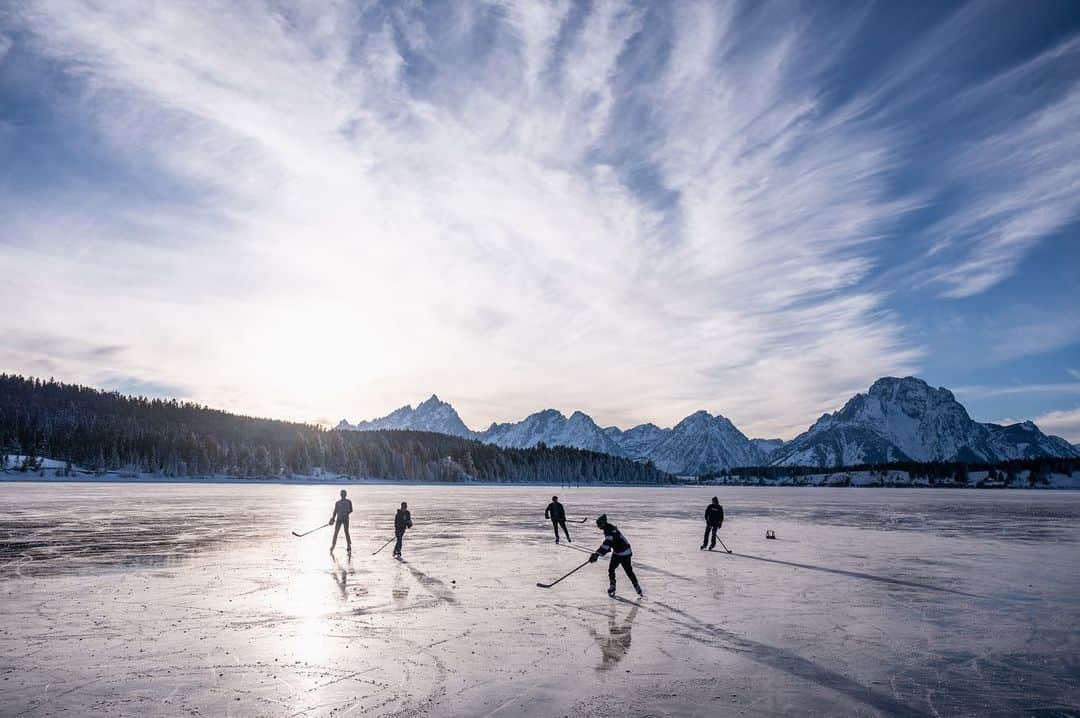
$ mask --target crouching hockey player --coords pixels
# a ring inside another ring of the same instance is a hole
[[[589,561],[594,564],[601,556],[611,552],[612,556],[608,568],[609,584],[608,595],[614,597],[616,590],[616,582],[615,571],[621,565],[638,595],[642,597],[643,593],[632,567],[632,549],[630,544],[616,526],[608,522],[605,514],[596,519],[596,524],[604,533],[604,540],[602,544],[595,552],[590,555]]]

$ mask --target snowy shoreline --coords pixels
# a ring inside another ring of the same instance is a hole
[[[691,488],[698,487],[759,488],[763,489],[778,488],[922,489],[945,490],[1039,490],[1080,490],[1080,472],[1070,476],[1052,475],[1046,485],[1026,486],[935,485],[918,481],[890,483],[860,482],[842,483],[838,481],[793,482],[789,480],[758,483],[686,482],[648,484],[624,483],[568,484],[517,482],[431,482],[385,479],[363,479],[345,476],[281,477],[243,478],[223,476],[198,477],[132,476],[103,475],[68,476],[29,474],[23,472],[3,471],[0,475],[0,483],[89,484],[187,484],[220,485],[242,484],[253,485],[340,485],[369,486],[480,487],[617,488]],[[820,475],[833,478],[836,474]],[[798,478],[819,478],[815,476]]]
[[[642,487],[646,488],[716,486],[761,488],[780,487],[834,488],[963,489],[1080,489],[1080,470],[1071,474],[1047,473],[1032,485],[1029,470],[1016,472],[1013,483],[1002,481],[1000,475],[989,471],[970,471],[965,482],[935,481],[900,470],[823,470],[819,473],[776,477],[721,477],[704,480],[691,476],[681,476],[673,483],[642,483],[624,482],[585,483],[464,481],[458,482],[435,482],[404,479],[362,478],[318,470],[311,474],[286,476],[240,477],[225,475],[193,476],[167,476],[127,470],[98,472],[79,467],[56,459],[15,456],[9,457],[9,467],[0,470],[0,482],[73,483],[192,484],[317,485],[349,484],[354,485],[464,486],[609,487]],[[34,468],[9,468],[17,465],[26,465],[29,460]]]

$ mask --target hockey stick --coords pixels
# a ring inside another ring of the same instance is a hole
[[[583,517],[580,521],[576,520],[570,521],[573,523],[578,523],[583,524],[587,522],[588,521],[588,517],[584,518]]]
[[[385,543],[377,550],[370,555],[374,555],[373,556],[379,553],[380,552],[387,546],[392,542],[395,541],[396,537],[390,539]]]
[[[726,547],[722,540],[717,537],[718,541],[727,553],[731,555],[732,551]]]
[[[593,553],[593,551],[580,545],[568,544],[563,543],[559,545],[569,549],[578,551],[583,552],[589,554]],[[601,559],[607,559],[607,556],[601,556]]]
[[[294,531],[291,534],[297,537],[302,537],[310,534],[323,528],[330,526],[332,524],[322,524],[316,528],[310,530],[303,533],[298,533]]]
[[[587,559],[586,561],[558,579],[549,584],[545,584],[539,582],[535,585],[542,588],[550,588],[557,584],[577,571],[586,566],[591,562]]]

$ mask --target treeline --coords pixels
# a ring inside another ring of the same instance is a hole
[[[169,477],[224,475],[234,477],[283,477],[312,474],[319,471],[359,478],[452,481],[574,483],[671,483],[674,478],[652,466],[600,453],[542,445],[532,449],[507,449],[442,434],[409,431],[345,432],[304,424],[240,416],[188,402],[127,396],[86,387],[0,373],[0,468],[35,469],[37,456],[54,459],[95,472],[149,473]],[[14,456],[30,457],[15,465]]]
[[[1018,459],[995,463],[933,462],[890,462],[837,467],[795,466],[767,466],[731,468],[702,477],[703,480],[732,480],[742,483],[762,479],[769,481],[815,475],[862,472],[885,474],[891,471],[905,471],[912,479],[923,479],[936,484],[968,484],[971,472],[988,472],[987,479],[1011,485],[1017,482],[1023,473],[1026,477],[1024,481],[1032,485],[1042,483],[1045,477],[1051,474],[1069,475],[1080,470],[1080,458],[1044,458]]]

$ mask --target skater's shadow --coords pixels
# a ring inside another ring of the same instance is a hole
[[[895,585],[947,593],[973,598],[984,598],[979,595],[919,582],[903,580],[861,572],[827,567],[739,553],[732,553],[733,556],[759,561],[845,576]]]
[[[639,607],[637,604],[633,604],[630,610],[621,621],[617,620],[615,604],[609,606],[608,619],[608,630],[607,635],[602,635],[590,626],[588,630],[601,649],[601,662],[597,669],[599,671],[607,671],[623,659],[629,650],[631,643],[631,637],[632,625]]]
[[[456,598],[451,591],[442,581],[427,574],[415,568],[402,558],[401,562],[410,572],[417,581],[429,592],[438,599],[452,604],[456,602]]]
[[[650,611],[669,620],[676,628],[676,635],[707,645],[736,652],[759,664],[788,674],[843,694],[885,715],[928,716],[927,712],[915,708],[888,694],[876,691],[843,675],[786,650],[748,639],[715,625],[706,623],[686,612],[662,602],[653,602],[651,606],[643,606],[643,610]]]

